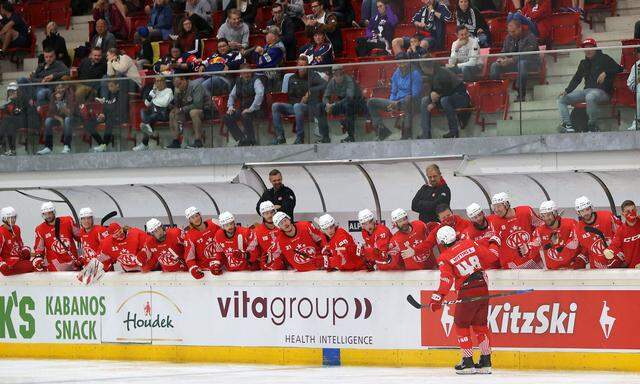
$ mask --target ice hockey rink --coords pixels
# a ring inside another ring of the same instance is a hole
[[[0,383],[5,384],[24,384],[111,383],[179,383],[183,384],[210,383],[222,384],[231,383],[281,384],[288,383],[315,383],[367,384],[380,383],[390,384],[435,383],[458,384],[470,383],[515,384],[523,383],[568,384],[597,383],[601,384],[614,383],[622,383],[629,384],[640,383],[640,375],[610,372],[548,371],[529,371],[497,370],[491,375],[474,375],[456,376],[450,368],[390,368],[368,367],[310,367],[255,365],[191,364],[181,364],[149,362],[81,361],[59,360],[15,360],[9,359],[0,361]]]

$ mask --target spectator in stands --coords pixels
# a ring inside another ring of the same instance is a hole
[[[53,128],[62,126],[63,130],[63,147],[62,154],[67,154],[71,152],[70,146],[72,139],[73,128],[77,121],[78,114],[74,91],[69,84],[57,84],[55,91],[52,94],[45,122],[44,141],[44,148],[37,152],[38,155],[46,155],[52,153],[53,149]],[[71,78],[64,76],[59,80],[67,81]]]
[[[238,51],[232,51],[227,40],[223,38],[217,41],[217,51],[204,60],[199,68],[200,72],[221,72],[229,70],[238,70],[240,66],[246,61]],[[203,77],[201,81],[204,88],[212,95],[223,95],[229,93],[233,86],[233,77],[221,73]]]
[[[132,58],[125,54],[119,52],[118,48],[111,48],[107,53],[106,57],[107,61],[107,77],[116,77],[121,78],[125,77],[130,80],[123,83],[121,83],[119,88],[121,92],[125,94],[130,93],[135,93],[142,84],[142,81],[136,65]],[[103,82],[101,91],[101,95],[104,99],[108,97],[108,93],[107,82]]]
[[[128,97],[120,91],[120,82],[112,80],[107,83],[108,93],[105,99],[99,98],[95,100],[102,104],[103,111],[99,115],[83,119],[85,129],[98,144],[93,150],[95,152],[106,152],[108,144],[112,143],[113,135],[113,131],[128,121]],[[97,125],[104,122],[105,126],[104,136],[101,136],[97,131]],[[82,105],[80,108],[80,115],[83,117]]]
[[[249,26],[254,26],[255,20],[257,14],[257,10],[258,0],[230,0],[227,6],[224,10],[228,12],[232,9],[236,9],[240,12],[240,16],[241,20]]]
[[[186,16],[191,22],[197,31],[199,31],[205,35],[208,36],[213,33],[212,24],[212,11],[211,6],[208,0],[186,0],[185,11]],[[184,26],[184,20],[183,22],[183,28]]]
[[[380,49],[384,50],[386,54],[391,54],[391,43],[396,25],[398,24],[398,19],[389,5],[382,0],[378,0],[376,4],[377,8],[377,12],[371,19],[366,28],[366,37],[356,39],[356,52],[359,57],[368,56],[373,49]]]
[[[43,50],[46,47],[52,47],[55,51],[57,60],[59,60],[64,63],[67,67],[71,67],[71,60],[67,48],[65,39],[58,33],[57,26],[55,22],[52,21],[47,24],[45,31],[45,38],[42,43]],[[41,54],[38,61],[41,63],[43,61],[43,57]]]
[[[238,146],[252,146],[256,144],[256,140],[253,125],[253,120],[260,111],[265,95],[265,89],[264,85],[256,73],[247,71],[240,74],[234,86],[229,95],[227,107],[227,113],[223,119],[233,138],[238,142]],[[251,67],[247,64],[242,64],[239,69],[248,69]],[[237,121],[242,121],[243,129],[241,130],[238,126]],[[236,109],[236,101],[240,108]]]
[[[10,48],[25,48],[30,46],[31,42],[29,36],[28,26],[20,15],[14,12],[13,4],[5,0],[0,6],[0,14],[2,17],[2,27],[0,30],[0,40],[2,43],[2,49],[0,50],[0,54],[2,54]]]
[[[458,39],[452,43],[451,52],[447,68],[455,73],[462,73],[464,81],[474,81],[480,73],[482,69],[482,66],[480,62],[480,47],[477,39],[470,35],[469,31],[465,25],[457,26],[457,33]]]
[[[189,117],[192,122],[194,133],[194,141],[192,145],[187,145],[186,149],[199,148],[203,148],[202,133],[202,125],[208,105],[209,95],[199,82],[190,82],[187,76],[179,76],[174,79],[174,102],[175,106],[169,114],[169,125],[174,138],[171,144],[166,147],[168,149],[174,149],[181,148],[180,137],[183,134],[181,128]]]
[[[125,0],[121,3],[123,3],[124,9],[124,14],[127,16],[134,14],[143,13],[145,4],[144,0]]]
[[[639,21],[635,23],[634,34],[634,38],[636,39],[640,39],[640,21]]]
[[[80,99],[77,93],[86,93],[90,97],[94,97],[99,94],[101,84],[99,80],[106,76],[107,70],[107,64],[100,48],[95,47],[91,50],[90,55],[82,60],[78,68],[77,75],[78,80],[97,80],[94,82],[81,82],[76,85],[76,99]]]
[[[149,38],[149,31],[146,26],[142,26],[138,28],[137,33],[140,39],[140,48],[136,55],[136,64],[139,70],[150,66],[153,62],[154,53],[153,52],[153,47]]]
[[[458,119],[457,109],[462,108],[466,108],[470,106],[470,97],[463,81],[454,73],[448,69],[441,66],[439,62],[431,62],[430,65],[433,69],[431,76],[431,90],[430,94],[422,98],[421,105],[421,123],[422,135],[418,138],[423,139],[431,139],[431,120],[433,111],[437,108],[444,111],[447,120],[449,131],[443,138],[451,138],[458,137],[459,127],[460,123]]]
[[[128,32],[125,20],[124,11],[123,13],[124,8],[121,8],[122,4],[120,1],[113,3],[107,0],[97,0],[94,5],[92,14],[94,21],[104,20],[106,23],[107,30],[111,33],[118,39],[128,39]]]
[[[338,23],[338,19],[335,14],[326,12],[323,4],[321,0],[314,0],[311,2],[312,14],[307,15],[302,19],[308,36],[312,38],[317,29],[322,30],[327,36],[331,42],[336,55],[340,55],[342,52],[343,45],[341,32]]]
[[[321,29],[317,29],[313,34],[313,38],[312,41],[301,48],[300,54],[306,57],[309,65],[326,65],[334,63],[334,54],[333,45]],[[321,69],[321,71],[327,71],[328,69]]]
[[[358,20],[358,27],[367,27],[371,19],[376,16],[377,10],[377,4],[378,0],[363,0],[361,4],[360,20]]]
[[[559,127],[560,132],[576,132],[571,123],[568,106],[583,102],[586,102],[586,110],[588,118],[587,129],[590,131],[598,131],[597,122],[599,104],[609,101],[613,90],[613,84],[616,74],[622,72],[623,68],[612,58],[601,51],[597,49],[584,50],[585,58],[581,61],[575,74],[567,87],[560,95],[558,102],[558,107],[562,121]],[[597,48],[597,43],[593,38],[588,38],[583,41],[581,45],[582,48]],[[584,90],[576,90],[577,86],[584,80]]]
[[[228,17],[225,23],[220,26],[217,33],[217,38],[219,39],[223,38],[227,40],[231,49],[234,50],[239,50],[248,48],[249,44],[249,34],[250,32],[249,27],[246,23],[242,22],[240,10],[234,8],[227,12]]]
[[[274,205],[274,207],[277,211],[286,213],[291,218],[292,223],[294,219],[294,211],[296,204],[296,197],[293,190],[282,183],[282,175],[280,171],[276,169],[274,169],[269,172],[269,181],[272,187],[264,191],[256,205],[256,210],[259,214],[260,204],[265,201],[271,201]]]
[[[469,0],[458,0],[458,4],[456,8],[456,21],[458,27],[465,26],[471,35],[477,38],[480,47],[489,47],[491,42],[490,39],[490,31],[488,25],[479,9],[470,6]]]
[[[640,48],[636,48],[636,55],[638,60],[631,68],[629,76],[627,80],[627,85],[630,91],[636,95],[636,113],[634,117],[634,121],[628,129],[632,131],[634,130],[638,130],[639,123],[638,122],[640,119],[640,89],[639,85],[640,79],[638,75],[640,72]]]
[[[419,99],[422,89],[422,78],[420,72],[416,69],[412,69],[408,62],[402,62],[392,75],[391,82],[391,89],[389,99],[377,98],[372,98],[367,101],[367,106],[373,125],[377,129],[379,141],[385,140],[392,133],[384,124],[381,114],[383,112],[400,111],[404,114],[402,126],[402,139],[411,139],[411,129],[412,111],[414,106]],[[407,53],[402,52],[396,55],[396,60],[408,60]]]
[[[281,40],[286,50],[286,60],[289,61],[295,60],[297,56],[297,43],[295,34],[296,30],[295,22],[289,16],[285,14],[283,5],[279,3],[275,3],[272,7],[272,18],[267,23],[267,27],[274,26],[278,27],[281,32]],[[267,28],[261,32],[268,33]]]
[[[297,27],[304,28],[304,26],[301,21],[304,16],[304,0],[279,0],[275,2],[282,5],[286,16],[290,17],[295,23],[299,18],[299,24],[296,24]]]
[[[480,11],[497,11],[498,9],[494,0],[471,0],[471,6],[476,9]]]
[[[326,123],[326,116],[322,113],[320,98],[323,90],[325,89],[326,83],[316,71],[309,70],[306,57],[300,57],[297,61],[298,69],[294,75],[289,78],[288,89],[288,103],[277,102],[272,104],[272,114],[273,122],[276,133],[276,138],[273,144],[282,144],[286,143],[284,132],[282,125],[282,114],[295,115],[295,120],[296,138],[294,144],[302,144],[304,141],[304,121],[305,113],[309,112],[310,118],[317,118],[320,126],[323,127]]]
[[[102,51],[103,55],[106,55],[107,51],[112,48],[115,48],[117,44],[115,36],[107,30],[107,24],[104,19],[96,20],[95,29],[96,32],[91,43],[91,47],[99,47]]]
[[[510,13],[507,18],[507,22],[515,19],[528,26],[529,30],[536,36],[543,40],[543,41],[549,38],[550,32],[550,27],[545,19],[553,13],[550,0],[525,0],[525,5],[520,9],[518,8],[516,12]]]
[[[60,81],[63,77],[67,77],[69,74],[69,68],[65,66],[62,62],[56,59],[55,51],[50,46],[44,49],[44,62],[39,64],[35,71],[33,72],[27,77],[20,78],[17,82],[20,84],[33,83],[45,83],[41,86],[29,86],[25,87],[25,94],[31,99],[35,96],[37,106],[41,106],[47,104],[52,90],[46,83],[54,81]]]
[[[0,119],[0,140],[6,138],[6,150],[1,154],[5,156],[16,156],[16,135],[18,129],[26,126],[27,120],[27,115],[28,101],[19,94],[19,89],[17,83],[11,82],[7,88],[7,101],[0,106],[0,110],[2,114],[2,119]]]
[[[253,58],[257,68],[264,69],[271,69],[279,67],[282,63],[286,55],[286,49],[280,39],[280,32],[279,28],[275,26],[270,26],[265,37],[266,46],[256,46],[254,49],[254,56]],[[267,71],[262,74],[266,77],[266,82],[265,87],[269,90],[275,89],[281,77],[281,73],[278,71]]]
[[[420,44],[422,39],[422,34],[416,34],[409,38],[409,45],[406,51],[409,59],[416,59],[426,57],[428,53],[427,49],[423,48]],[[418,65],[414,63],[411,67],[418,67]],[[400,53],[394,51],[395,54]]]
[[[518,96],[515,102],[524,102],[526,98],[526,85],[529,71],[538,69],[540,65],[540,60],[539,55],[515,55],[517,56],[502,57],[497,59],[491,66],[491,79],[499,79],[503,73],[514,72],[518,72],[517,82]],[[517,53],[538,51],[538,42],[531,32],[523,30],[522,24],[516,19],[509,21],[507,28],[508,33],[504,42],[502,52],[505,53]]]
[[[193,73],[198,65],[197,57],[191,53],[183,53],[179,45],[175,44],[170,50],[169,54],[159,59],[159,61],[153,64],[154,73],[167,76],[175,74]]]
[[[347,133],[347,136],[341,140],[342,143],[355,142],[355,119],[358,112],[366,110],[366,105],[363,96],[362,91],[354,79],[349,75],[345,74],[342,66],[333,66],[333,76],[329,81],[323,95],[323,110],[326,111],[327,116],[342,116],[345,118],[341,122]],[[322,137],[329,137],[329,133],[320,131]]]
[[[324,8],[330,10],[337,16],[338,22],[340,26],[351,27],[355,19],[355,13],[352,5],[350,0],[323,0],[323,4]]]
[[[171,39],[175,41],[180,48],[182,52],[197,55],[195,56],[200,57],[201,53],[200,38],[199,30],[195,28],[190,18],[184,18],[181,23],[178,35],[170,35]],[[206,0],[199,0],[204,1]]]
[[[445,49],[446,27],[446,23],[452,20],[452,16],[447,6],[438,0],[422,0],[424,6],[420,8],[412,18],[412,22],[419,32],[423,34],[423,38],[421,42],[422,47],[431,51],[437,51]],[[409,37],[400,37],[393,40],[394,52],[398,52],[403,49],[406,49],[409,45]]]
[[[438,216],[435,208],[443,204],[449,205],[451,200],[451,192],[445,181],[442,177],[440,169],[437,164],[432,164],[426,167],[426,174],[428,182],[423,185],[416,194],[413,199],[411,209],[419,214],[419,219],[425,223],[434,223],[438,222]]]
[[[164,77],[159,76],[155,78],[153,89],[148,94],[144,101],[145,107],[140,110],[141,121],[140,128],[143,133],[143,137],[141,143],[132,148],[133,151],[143,151],[148,149],[150,136],[154,135],[153,125],[157,122],[168,122],[170,105],[173,100],[173,93],[172,89],[168,87]]]
[[[167,40],[172,31],[173,23],[173,12],[167,0],[154,0],[153,7],[146,6],[145,11],[150,15],[148,24],[147,26],[149,30],[149,37],[152,41]]]

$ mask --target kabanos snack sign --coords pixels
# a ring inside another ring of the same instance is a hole
[[[640,333],[637,332],[638,316],[640,312],[640,291],[620,290],[540,290],[525,294],[491,299],[487,323],[492,333],[491,342],[493,347],[526,348],[555,348],[614,349],[640,349]],[[444,306],[442,310],[434,313],[427,309],[422,309],[421,320],[421,345],[430,347],[457,346],[454,322],[455,306]],[[422,303],[429,303],[432,291],[421,291]],[[445,300],[455,299],[455,293],[450,293]]]

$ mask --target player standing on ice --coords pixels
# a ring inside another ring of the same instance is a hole
[[[284,259],[278,245],[277,236],[280,231],[273,222],[273,218],[276,212],[276,208],[271,201],[262,201],[259,206],[259,211],[262,218],[262,223],[256,225],[253,229],[257,242],[257,250],[259,257],[260,270],[285,270],[286,267]]]
[[[440,283],[438,289],[431,297],[430,308],[434,312],[442,308],[442,303],[454,282],[458,299],[472,297],[488,295],[488,280],[484,271],[496,262],[496,255],[486,248],[468,239],[457,240],[455,230],[447,225],[437,231],[437,240],[444,248],[438,259],[440,274]],[[463,354],[462,362],[454,367],[457,374],[491,373],[491,359],[490,332],[487,325],[489,299],[455,304],[454,322],[457,339]],[[471,330],[475,334],[481,353],[479,364],[474,364],[472,347]]]
[[[426,224],[419,220],[409,222],[407,212],[400,207],[391,213],[391,220],[398,229],[393,235],[390,242],[389,254],[392,259],[391,264],[397,269],[413,270],[432,269],[436,269],[436,263],[432,251],[433,244],[428,244],[427,239],[429,234]]]
[[[35,258],[31,261],[31,251],[28,246],[24,246],[21,236],[21,231],[18,225],[16,225],[17,217],[17,211],[12,207],[5,207],[0,210],[0,273],[5,276],[13,275],[37,271],[44,271],[44,262],[42,258]]]
[[[157,218],[153,218],[146,222],[146,230],[149,235],[142,251],[146,254],[147,261],[142,266],[142,272],[157,270],[158,264],[163,272],[170,272],[187,271],[187,267],[184,258],[184,238],[183,231],[177,227],[165,229]]]
[[[47,267],[49,271],[73,271],[78,270],[82,263],[79,259],[75,241],[79,241],[79,229],[69,216],[56,217],[55,205],[51,202],[44,202],[41,207],[41,212],[44,222],[37,226],[35,230],[35,244],[34,249],[36,256],[46,258]]]
[[[486,247],[498,257],[501,244],[500,238],[496,234],[496,232],[490,220],[485,215],[480,205],[476,203],[471,203],[466,209],[466,213],[471,223],[463,232],[463,238],[468,238],[485,247]],[[499,259],[495,268],[500,269]]]
[[[360,250],[365,259],[372,269],[385,270],[394,269],[391,263],[391,259],[388,253],[390,241],[392,236],[391,232],[387,226],[376,221],[373,212],[368,209],[363,209],[358,214],[358,220],[361,226],[364,244]]]
[[[101,225],[95,225],[94,220],[94,214],[91,208],[86,207],[79,210],[80,227],[80,241],[82,253],[81,260],[84,266],[92,259],[97,258],[100,254],[100,249],[101,241],[109,235],[107,228]]]
[[[249,228],[236,225],[235,218],[230,212],[223,212],[219,214],[218,220],[222,230],[218,231],[215,238],[216,246],[216,252],[212,265],[211,270],[214,275],[221,275],[223,266],[230,272],[239,271],[249,271],[258,269],[258,256],[256,251],[257,243],[254,233]]]
[[[300,221],[293,223],[288,215],[283,212],[277,212],[273,218],[273,222],[281,230],[278,234],[278,244],[281,251],[288,263],[295,271],[303,272],[323,269],[324,265],[322,250],[326,244],[326,242],[323,234],[309,222],[304,221]]]
[[[581,248],[581,251],[589,260],[590,269],[618,268],[623,267],[623,259],[620,257],[615,257],[609,260],[605,257],[604,252],[614,237],[616,230],[621,226],[621,221],[611,211],[594,211],[592,203],[585,195],[575,200],[575,208],[579,219],[575,227],[575,232]]]
[[[367,269],[364,259],[359,255],[358,248],[352,236],[345,230],[337,225],[334,218],[329,213],[321,216],[318,220],[320,228],[329,239],[327,244],[323,249],[323,256],[326,256],[325,267],[328,271],[334,270],[347,271],[355,271]]]
[[[578,240],[575,234],[575,227],[576,221],[569,218],[562,218],[558,213],[557,207],[554,201],[550,200],[541,203],[539,211],[541,217],[544,223],[535,229],[531,243],[531,252],[540,253],[546,269],[554,270],[561,269],[584,269],[588,260],[585,256],[581,254]]]
[[[623,224],[616,231],[614,238],[609,246],[603,253],[608,260],[612,260],[616,257],[623,259],[625,265],[629,268],[640,268],[640,220],[638,220],[637,209],[635,203],[630,200],[626,200],[621,204],[622,215],[625,219]]]
[[[185,216],[189,223],[188,227],[185,234],[185,257],[187,266],[192,276],[196,279],[200,279],[204,277],[204,271],[207,270],[214,272],[214,258],[216,250],[215,245],[215,237],[220,228],[212,219],[205,221],[197,208],[192,206],[185,210]]]

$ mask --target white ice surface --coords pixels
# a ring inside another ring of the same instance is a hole
[[[149,362],[77,361],[55,360],[9,360],[0,360],[0,384],[13,384],[126,383],[151,383],[155,384],[170,383],[190,384],[201,383],[224,384],[228,383],[241,384],[251,383],[264,384],[310,383],[317,384],[331,383],[350,384],[411,384],[416,383],[461,384],[465,383],[516,384],[583,384],[587,383],[610,384],[640,384],[640,375],[609,372],[523,371],[497,370],[491,375],[482,375],[456,376],[451,369],[347,367],[305,367],[205,364],[180,364]]]

